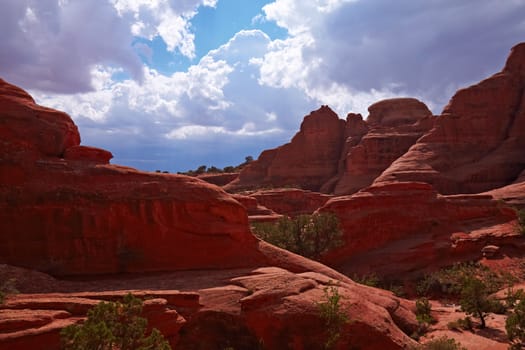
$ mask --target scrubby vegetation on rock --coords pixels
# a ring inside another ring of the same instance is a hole
[[[460,343],[453,339],[444,336],[439,338],[432,340],[416,348],[415,350],[467,350]]]
[[[339,226],[339,220],[333,213],[316,213],[311,215],[300,215],[295,218],[283,217],[275,223],[254,223],[251,230],[260,238],[270,243],[308,258],[317,259],[324,253],[341,245],[342,232]]]
[[[520,295],[521,297],[516,303],[514,310],[509,314],[506,320],[505,327],[508,337],[511,342],[510,350],[514,350],[521,349],[525,346],[525,297],[522,292]]]
[[[329,286],[324,289],[324,297],[323,301],[318,303],[318,305],[320,316],[324,323],[326,335],[325,349],[330,349],[334,348],[341,336],[341,333],[344,325],[350,321],[346,313],[341,304],[341,296],[339,293],[337,286]]]
[[[121,302],[102,302],[87,312],[88,316],[85,322],[81,324],[68,326],[61,331],[63,349],[68,350],[170,350],[171,348],[168,343],[157,329],[153,329],[150,335],[146,336],[147,322],[145,318],[140,317],[142,310],[142,301],[131,294],[127,294]]]

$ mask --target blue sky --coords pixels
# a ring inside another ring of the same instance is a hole
[[[0,4],[0,77],[29,91],[40,104],[67,111],[79,126],[83,144],[108,149],[115,155],[112,162],[147,170],[185,171],[202,165],[222,167],[241,163],[247,155],[257,157],[261,151],[287,142],[298,129],[304,115],[326,103],[343,118],[351,111],[367,115],[367,106],[381,99],[402,96],[418,97],[438,114],[456,90],[476,82],[500,70],[512,46],[525,39],[525,2],[520,0],[396,0],[134,0],[2,0]]]

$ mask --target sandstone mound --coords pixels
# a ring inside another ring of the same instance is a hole
[[[143,317],[147,318],[150,326],[159,329],[170,342],[174,349],[223,349],[229,347],[237,349],[256,349],[262,342],[267,349],[322,349],[327,339],[324,323],[320,316],[318,304],[326,301],[325,289],[331,286],[337,289],[341,297],[341,307],[351,320],[342,330],[341,347],[352,345],[364,349],[400,349],[415,344],[401,329],[408,333],[418,326],[412,311],[413,303],[395,297],[388,292],[358,285],[347,279],[336,282],[325,274],[312,272],[296,273],[277,267],[266,267],[244,271],[240,270],[232,271],[228,278],[222,271],[208,271],[209,280],[215,280],[214,284],[198,286],[192,290],[179,290],[173,287],[195,284],[189,274],[164,274],[155,279],[137,276],[120,280],[128,286],[125,290],[105,291],[106,287],[117,282],[107,278],[100,281],[90,281],[89,285],[94,291],[80,292],[37,294],[21,294],[10,296],[0,308],[0,350],[44,348],[48,350],[60,349],[59,336],[60,329],[85,318],[86,312],[100,301],[120,300],[128,291],[144,300]],[[57,281],[56,289],[71,288],[82,289],[87,282],[76,281],[62,282]]]

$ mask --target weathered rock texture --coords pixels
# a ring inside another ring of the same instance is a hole
[[[431,185],[424,183],[404,183],[400,182],[374,186],[350,196],[342,196],[333,198],[320,210],[334,212],[340,219],[344,233],[343,246],[329,253],[322,261],[349,275],[373,273],[395,279],[408,278],[411,272],[418,274],[428,269],[432,270],[459,261],[467,261],[481,258],[481,249],[488,244],[515,246],[521,247],[524,242],[518,231],[515,211],[486,195],[439,195]]]
[[[431,129],[434,119],[426,106],[420,101],[410,98],[399,98],[381,101],[369,107],[370,115],[365,122],[360,114],[349,114],[346,121],[340,120],[334,112],[325,106],[305,117],[301,129],[289,143],[276,149],[264,151],[256,161],[251,163],[242,170],[238,179],[224,187],[231,191],[256,188],[265,185],[274,187],[291,186],[325,193],[346,194],[353,193],[369,185],[396,159],[403,154],[427,131]]]
[[[405,153],[420,137],[432,127],[434,119],[426,105],[416,99],[404,98],[399,98],[380,101],[370,106],[367,121],[361,121],[361,115],[349,114],[347,118],[346,141],[341,157],[340,165],[341,169],[336,177],[332,180],[336,188],[330,189],[331,182],[326,183],[323,189],[327,192],[332,192],[337,195],[350,194],[368,186],[395,160]],[[366,128],[361,125],[366,124]]]
[[[33,268],[57,274],[78,274],[165,270],[209,267],[218,268],[253,264],[264,260],[257,250],[257,239],[250,233],[245,208],[219,188],[194,178],[183,176],[139,172],[133,169],[108,165],[111,154],[107,151],[81,146],[79,133],[71,118],[63,113],[36,105],[31,97],[20,89],[0,80],[0,233],[0,262]]]
[[[320,316],[318,303],[327,301],[324,289],[335,284],[340,296],[341,311],[347,314],[351,321],[341,331],[340,348],[347,348],[351,345],[364,349],[401,349],[416,343],[405,334],[414,331],[417,326],[412,303],[394,296],[389,292],[359,285],[345,278],[336,283],[331,277],[319,272],[291,272],[285,269],[274,267],[264,267],[259,269],[231,271],[226,279],[223,271],[207,271],[208,279],[196,284],[192,275],[162,274],[156,280],[148,276],[134,276],[128,279],[81,282],[55,281],[55,289],[82,289],[87,285],[95,291],[39,294],[21,294],[10,296],[0,308],[0,350],[60,349],[59,332],[62,327],[81,321],[85,317],[87,310],[101,301],[116,301],[123,297],[131,287],[134,296],[144,299],[143,317],[148,318],[149,326],[159,329],[169,341],[174,349],[223,349],[229,347],[237,349],[257,349],[262,342],[267,349],[323,349],[328,337],[324,322]],[[101,291],[116,283],[128,285],[126,289],[118,291]],[[192,285],[194,289],[188,290],[187,285]],[[175,289],[181,285],[185,290]]]
[[[463,193],[478,193],[507,185],[515,181],[525,168],[525,43],[521,43],[513,48],[504,68],[501,72],[475,85],[458,91],[436,121],[435,127],[417,142],[407,153],[397,160],[377,179],[376,183],[396,181],[421,181],[433,184],[436,189],[442,194]]]
[[[302,214],[311,214],[326,203],[331,197],[331,196],[316,192],[307,191],[298,189],[278,189],[274,190],[268,190],[260,191],[250,194],[250,196],[256,199],[259,204],[270,209],[276,213],[293,217]]]
[[[256,161],[252,162],[242,169],[238,179],[226,186],[227,189],[234,190],[263,187],[270,185],[274,187],[297,186],[301,188],[316,191],[328,180],[336,174],[341,148],[343,144],[344,121],[339,119],[336,113],[326,106],[322,106],[319,110],[313,112],[304,118],[300,130],[293,138],[291,142],[276,149],[264,151]]]

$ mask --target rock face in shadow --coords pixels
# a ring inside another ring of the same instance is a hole
[[[510,184],[516,180],[525,168],[525,42],[514,47],[502,71],[475,85],[458,91],[445,108],[441,116],[436,119],[435,127],[423,137],[405,154],[397,160],[377,179],[376,183],[399,181],[422,181],[432,184],[442,194],[465,193],[477,193],[490,190]]]
[[[403,154],[426,132],[432,127],[434,118],[424,103],[412,98],[397,98],[378,102],[369,107],[370,115],[365,122],[360,114],[348,114],[346,121],[340,120],[334,112],[325,106],[305,117],[300,130],[289,143],[278,148],[262,152],[259,158],[244,168],[237,179],[225,186],[225,190],[236,191],[268,186],[277,187],[293,187],[325,193],[350,194],[370,185],[393,161]]]

